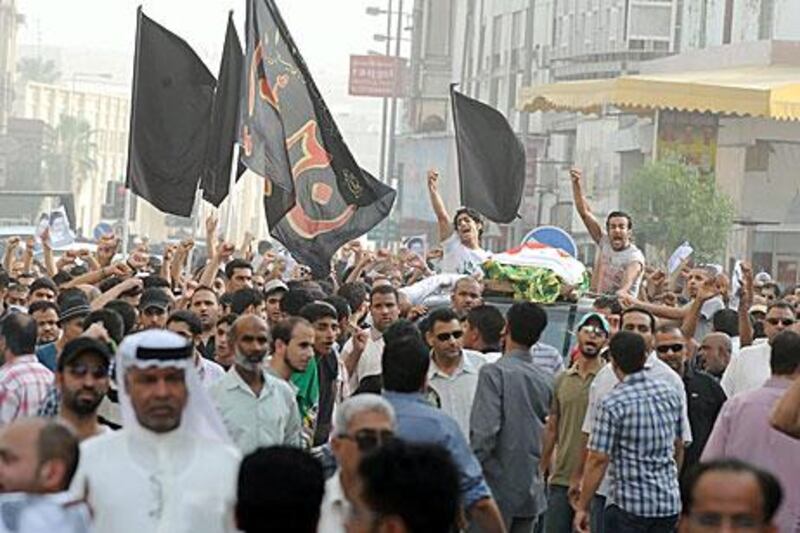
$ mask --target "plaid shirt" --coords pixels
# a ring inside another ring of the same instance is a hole
[[[58,416],[60,407],[60,394],[58,389],[55,385],[51,385],[48,389],[44,399],[40,405],[37,414],[38,417],[53,418]]]
[[[53,381],[53,374],[36,360],[36,355],[15,356],[15,360],[0,367],[0,426],[7,424],[18,418],[35,416],[40,405]]]
[[[677,465],[674,459],[674,443],[682,434],[683,397],[667,383],[648,377],[641,371],[625,377],[600,403],[589,444],[588,449],[606,454],[610,457],[610,467],[613,472],[613,483],[610,495],[613,502],[625,511],[637,516],[651,518],[677,515],[680,511],[680,498]]]

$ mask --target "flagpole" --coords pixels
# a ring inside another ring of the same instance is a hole
[[[124,189],[123,206],[122,237],[123,242],[122,251],[123,256],[127,257],[128,254],[130,233],[130,219],[131,201],[130,197],[131,191],[127,188]]]
[[[137,97],[137,76],[139,65],[139,53],[141,34],[142,4],[137,7],[136,15],[137,19],[135,42],[134,63],[132,85],[131,109],[130,113],[127,169],[125,186],[124,205],[123,211],[124,215],[122,231],[123,235],[123,244],[122,248],[123,254],[126,258],[129,250],[130,228],[130,211],[131,205],[130,201],[131,187],[131,175],[132,161],[131,163],[133,141],[134,109]]]
[[[238,171],[239,152],[240,148],[238,143],[234,143],[233,157],[234,157],[229,178],[229,186],[225,217],[225,226],[227,239],[230,239],[230,235],[228,232],[233,226],[233,218],[234,189],[236,182],[236,175]]]

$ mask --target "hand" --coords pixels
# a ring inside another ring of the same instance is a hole
[[[147,267],[149,263],[149,257],[145,252],[137,251],[130,255],[127,262],[129,266],[135,270],[141,270]]]
[[[97,322],[90,325],[89,328],[84,331],[81,336],[92,338],[99,341],[107,343],[110,341],[110,336],[105,328],[102,323]]]
[[[13,236],[8,239],[6,245],[7,249],[13,249],[17,248],[20,244],[21,240],[19,236]]]
[[[45,227],[40,236],[41,243],[44,249],[49,250],[52,248],[50,236],[50,227]]]
[[[225,262],[234,254],[235,250],[235,246],[230,243],[224,242],[219,246],[217,251],[218,257],[220,261]]]
[[[549,464],[548,462],[541,460],[539,462],[538,469],[538,473],[541,479],[546,483],[547,483]]]
[[[581,170],[574,167],[570,169],[570,177],[573,184],[573,185],[577,185],[580,186],[583,175]]]
[[[186,239],[182,241],[181,242],[179,246],[179,247],[183,254],[187,255],[187,257],[191,249],[195,246],[195,242],[191,239]]]
[[[443,251],[439,246],[428,251],[426,258],[428,260],[438,260],[443,258]]]
[[[617,294],[620,305],[625,309],[627,308],[634,307],[638,304],[637,300],[628,293],[621,291],[617,293]]]
[[[118,286],[120,288],[120,292],[123,293],[134,290],[139,291],[143,290],[143,280],[139,278],[135,277],[131,277],[121,282]]]
[[[369,335],[367,330],[356,328],[352,336],[352,341],[353,353],[362,354],[366,346],[368,341]]]
[[[176,255],[176,251],[178,247],[177,245],[171,245],[166,247],[164,252],[163,259],[165,263],[172,262]]]
[[[571,478],[569,482],[568,493],[567,493],[569,501],[574,510],[577,506],[581,491],[581,479],[579,478],[575,479]]]
[[[590,521],[588,512],[584,510],[580,510],[575,512],[573,524],[573,528],[580,533],[590,533]]]
[[[431,193],[438,193],[438,183],[439,175],[436,170],[430,169],[427,173],[427,180],[428,188]]]
[[[218,224],[218,220],[214,214],[211,214],[206,218],[205,223],[206,233],[209,235],[214,235],[216,232]]]
[[[76,251],[78,257],[82,259],[85,259],[91,255],[91,254],[90,250],[86,249],[81,249]]]
[[[428,308],[423,305],[418,305],[410,308],[407,314],[407,320],[414,321],[428,313]]]
[[[130,266],[124,262],[118,262],[109,266],[107,272],[109,276],[114,276],[124,278],[129,276],[132,274],[132,270]]]
[[[245,247],[247,246],[255,240],[255,236],[250,232],[246,230],[243,241]]]
[[[719,292],[714,280],[708,280],[699,288],[697,293],[697,297],[701,302],[705,302],[709,300],[718,295]]]

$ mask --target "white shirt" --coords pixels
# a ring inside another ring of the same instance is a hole
[[[481,248],[472,249],[465,246],[461,243],[459,235],[455,231],[452,235],[442,242],[443,256],[440,267],[442,273],[451,273],[471,275],[477,272],[482,272],[481,265],[493,254]]]
[[[356,391],[361,380],[369,376],[373,376],[382,374],[382,357],[384,345],[385,344],[381,333],[377,329],[373,328],[369,331],[369,336],[364,350],[360,358],[353,374],[349,376],[349,393],[352,394]],[[340,355],[340,360],[345,361],[347,356],[353,349],[352,337],[345,344]]]
[[[335,474],[326,481],[324,495],[321,505],[320,516],[317,531],[319,533],[344,533],[346,530],[345,525],[352,506],[345,496],[340,477],[340,470],[337,470]]]
[[[461,362],[451,376],[440,370],[432,357],[428,375],[428,384],[438,395],[441,402],[441,410],[455,420],[465,437],[469,440],[471,410],[478,382],[479,369],[486,362],[479,353],[469,350],[462,350]]]
[[[411,285],[398,289],[398,291],[406,296],[412,305],[420,305],[431,295],[439,294],[442,289],[448,289],[454,286],[456,282],[464,277],[462,274],[437,274],[426,278]]]
[[[770,360],[771,356],[771,347],[766,339],[757,339],[753,345],[742,348],[736,356],[732,357],[722,376],[720,383],[728,398],[732,397],[743,392],[751,391],[760,388],[771,376]]]
[[[222,366],[215,362],[200,356],[200,362],[196,367],[200,376],[200,381],[207,390],[209,388],[224,377],[226,372]]]
[[[136,427],[119,431],[85,441],[80,446],[80,462],[71,486],[71,492],[80,498],[88,486],[87,502],[94,512],[95,533],[215,533],[235,531],[233,516],[240,456],[234,448],[218,443],[201,439],[195,435],[178,429],[164,434],[158,434]]]
[[[684,442],[688,445],[692,440],[691,428],[688,416],[688,408],[684,384],[680,375],[658,358],[655,352],[651,352],[646,361],[644,371],[650,378],[661,380],[678,390],[683,397],[682,433]],[[582,427],[582,432],[590,435],[599,409],[600,401],[608,395],[620,382],[613,370],[612,364],[608,363],[599,371],[590,386],[588,406]],[[599,495],[609,495],[611,479],[607,473],[597,491]]]

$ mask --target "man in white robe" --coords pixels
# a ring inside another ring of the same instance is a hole
[[[240,455],[232,445],[217,413],[207,396],[192,366],[192,345],[177,334],[162,330],[150,330],[127,337],[120,345],[117,356],[117,379],[123,423],[123,430],[84,442],[81,446],[80,463],[72,484],[73,494],[85,496],[94,513],[94,525],[96,533],[213,533],[235,531],[233,512]]]

